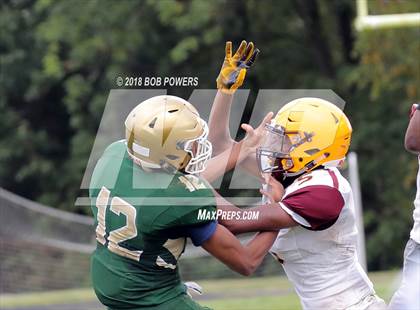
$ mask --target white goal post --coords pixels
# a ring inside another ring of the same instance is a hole
[[[373,29],[391,28],[420,26],[420,12],[412,13],[388,14],[374,15],[369,15],[368,10],[368,0],[356,0],[357,8],[357,17],[355,21],[355,26],[358,31]]]
[[[363,217],[363,211],[361,193],[360,182],[359,177],[358,160],[356,152],[350,152],[347,157],[348,165],[348,180],[351,186],[353,193],[355,210],[356,224],[358,230],[357,245],[357,250],[358,258],[359,262],[364,270],[367,271],[366,249],[365,244],[365,235]]]

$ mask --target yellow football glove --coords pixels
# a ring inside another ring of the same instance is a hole
[[[232,57],[232,42],[228,41],[225,48],[225,57],[220,73],[216,80],[218,89],[226,93],[232,94],[243,84],[248,67],[249,69],[255,61],[259,53],[259,49],[254,49],[254,44],[251,42],[242,41],[239,47],[234,55]]]

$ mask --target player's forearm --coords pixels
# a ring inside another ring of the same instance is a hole
[[[228,229],[232,234],[236,235],[241,233],[240,224],[236,224],[238,220],[234,220],[231,218],[228,219],[228,217],[222,215],[225,214],[231,214],[233,217],[233,214],[237,215],[242,217],[243,211],[245,211],[233,205],[221,205],[219,203],[217,209],[223,211],[221,212],[222,216],[218,216],[218,223]]]
[[[242,161],[247,158],[251,151],[242,146],[242,142],[237,143],[235,141],[230,147],[218,155],[210,159],[207,164],[205,171],[200,175],[209,182],[213,181],[226,172],[234,168],[238,164]]]
[[[239,240],[232,235],[226,228],[218,224],[216,229],[212,236],[202,244],[203,248],[226,265],[231,269],[243,275],[248,275],[252,274],[261,262],[264,256],[274,241],[277,234],[277,232],[271,233],[260,233],[251,241],[245,246],[241,244]]]
[[[242,218],[243,216],[243,212],[247,210],[248,209],[242,209],[234,205],[221,196],[214,190],[213,190],[215,198],[216,196],[217,209],[222,211],[222,215],[225,214],[229,214],[229,212],[232,216],[233,214],[237,215]],[[228,217],[220,216],[218,219],[219,224],[225,227],[234,234],[235,232],[236,226],[235,223],[239,222],[231,219],[227,219],[231,217]],[[236,230],[240,231],[240,228]]]
[[[233,98],[233,94],[228,94],[223,92],[219,90],[216,95],[213,103],[210,115],[209,122],[209,131],[208,140],[212,143],[213,147],[213,153],[216,155],[231,147],[234,142],[231,136],[229,128],[229,123],[231,106]]]
[[[413,115],[410,121],[406,132],[405,139],[405,149],[413,153],[418,154],[420,153],[420,110],[416,110]]]
[[[252,176],[255,177],[261,181],[259,182],[264,182],[264,179],[262,178],[261,171],[259,170],[255,153],[253,153],[239,163],[239,167],[245,171]]]
[[[224,220],[219,220],[219,223],[224,226],[235,235],[241,234],[249,232],[256,232],[276,228],[274,225],[265,221],[258,220],[254,220],[250,221],[251,220],[235,219],[228,219]],[[243,210],[238,210],[238,218],[243,218],[242,214],[247,211]]]
[[[220,224],[224,226],[235,235],[244,233],[249,232],[253,232],[274,230],[278,230],[284,228],[295,226],[298,224],[276,203],[269,205],[256,207],[243,209],[237,209],[238,216],[234,219],[219,221]],[[257,219],[250,220],[246,220],[247,216],[242,216],[243,212],[254,212],[254,214],[258,214]],[[235,219],[240,218],[242,219]]]
[[[259,232],[246,246],[246,256],[248,259],[246,266],[247,266],[247,271],[245,275],[250,275],[255,272],[255,271],[261,263],[263,259],[273,244],[277,237],[278,231],[268,231],[264,232]]]

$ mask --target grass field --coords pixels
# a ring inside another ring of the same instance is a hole
[[[290,284],[285,277],[270,277],[268,278],[259,278],[235,280],[205,281],[201,283],[206,290],[206,293],[211,294],[223,291],[229,293],[222,298],[218,298],[211,300],[202,300],[201,303],[215,309],[226,310],[240,309],[244,310],[267,309],[290,310],[301,309],[298,298]],[[386,272],[378,272],[369,274],[370,279],[374,282],[376,293],[388,302],[393,293],[397,284],[398,272],[392,271]]]
[[[285,277],[265,277],[263,278],[246,278],[230,280],[224,279],[223,280],[199,281],[204,290],[204,295],[197,299],[202,304],[220,310],[233,310],[239,309],[244,310],[267,309],[282,309],[287,310],[300,309],[299,301],[290,284]],[[49,306],[62,304],[81,303],[91,303],[96,300],[93,291],[89,289],[78,289],[76,290],[54,291],[42,293],[38,293],[14,295],[1,295],[0,308],[15,309],[31,309],[32,306]],[[393,271],[369,273],[369,275],[375,286],[377,293],[388,302],[393,293],[398,280],[398,272]]]

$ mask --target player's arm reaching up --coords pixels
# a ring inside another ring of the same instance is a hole
[[[258,55],[259,50],[254,48],[253,42],[248,43],[243,40],[236,52],[232,56],[232,42],[226,42],[225,57],[220,73],[216,80],[218,91],[214,100],[209,120],[209,140],[213,146],[213,154],[216,155],[232,147],[235,142],[232,138],[230,132],[229,127],[230,111],[234,93],[243,83],[248,69],[252,66]]]
[[[213,160],[213,164],[210,162],[209,164],[213,169],[222,163],[227,163],[227,165],[217,168],[217,174],[211,171],[211,169],[206,169],[211,175],[202,175],[210,181],[219,175],[234,168],[238,164],[250,173],[258,177],[261,176],[258,170],[254,150],[258,147],[257,143],[261,142],[261,136],[263,132],[261,125],[255,131],[249,124],[241,124],[242,129],[246,131],[246,135],[245,140],[253,137],[254,146],[252,152],[248,152],[250,149],[243,146],[240,142],[236,142],[231,136],[229,128],[230,111],[234,94],[239,87],[243,85],[247,71],[254,63],[260,51],[255,47],[253,42],[242,41],[236,52],[232,56],[232,42],[226,42],[225,57],[221,70],[216,80],[218,91],[214,100],[210,115],[209,124],[209,134],[208,138],[213,146],[213,156],[224,154],[230,160]],[[273,113],[269,112],[261,123],[263,125],[270,121]]]
[[[418,104],[413,104],[410,115],[410,121],[406,132],[405,139],[405,148],[409,151],[413,153],[418,154],[420,153],[420,103],[416,103]]]
[[[256,149],[261,143],[266,124],[270,123],[270,122],[274,113],[270,112],[265,117],[257,128],[253,128],[247,124],[242,124],[242,128],[246,131],[246,135],[244,139],[239,142],[234,142],[225,150],[209,160],[205,170],[201,173],[201,177],[205,178],[207,181],[211,182],[228,171],[234,168],[234,167],[250,157],[255,157]]]

